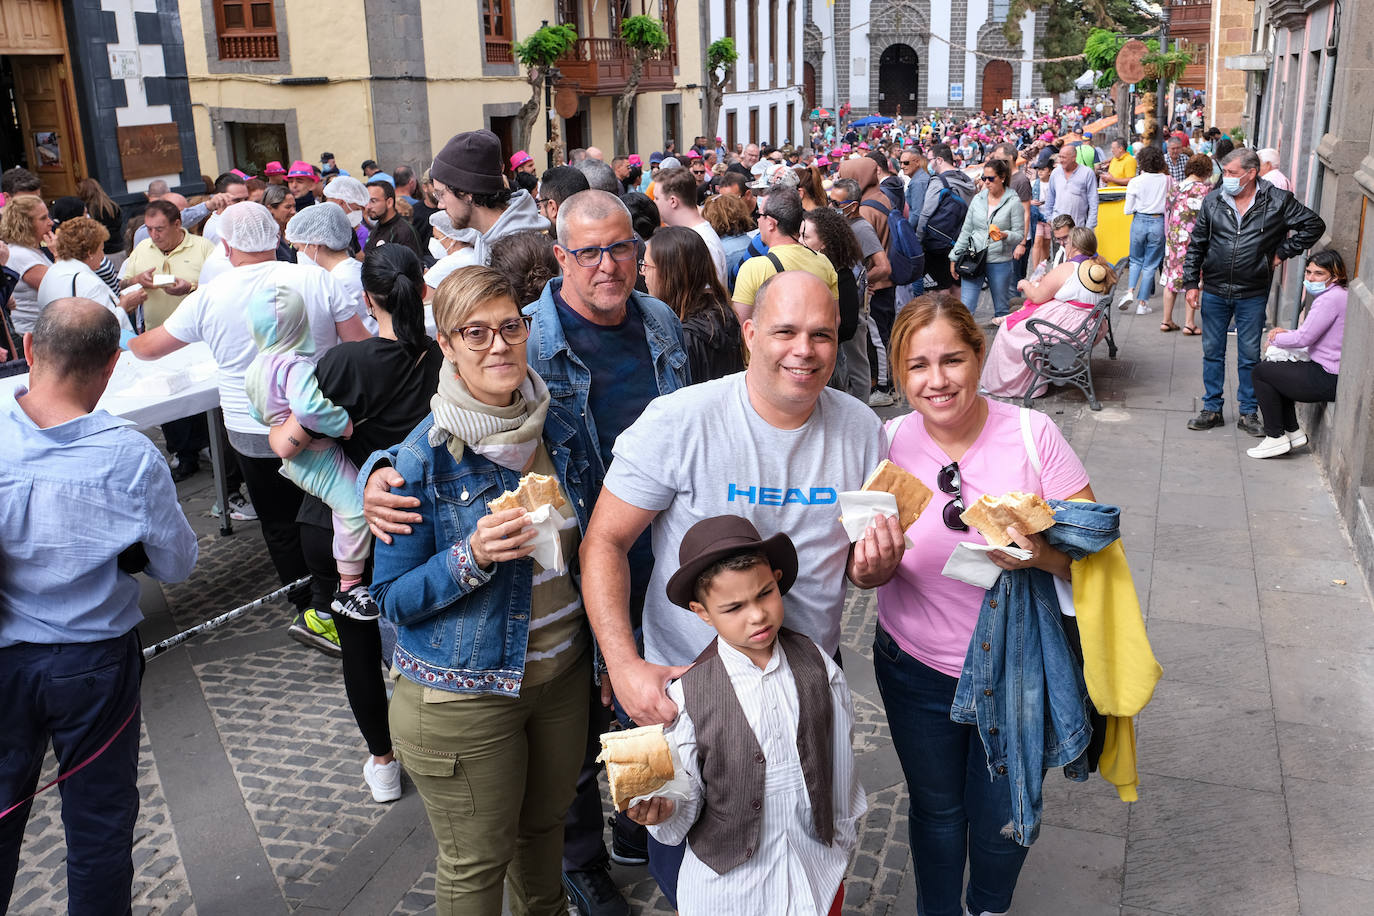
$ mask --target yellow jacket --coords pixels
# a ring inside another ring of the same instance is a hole
[[[1102,776],[1116,787],[1119,797],[1128,803],[1137,800],[1136,746],[1132,719],[1150,700],[1163,671],[1149,645],[1140,605],[1120,539],[1103,550],[1072,563],[1073,598],[1084,658],[1084,677],[1089,694],[1098,712],[1108,717],[1103,752],[1098,765]]]

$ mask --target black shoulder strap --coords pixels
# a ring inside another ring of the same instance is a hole
[[[776,272],[780,273],[785,271],[784,266],[778,257],[771,251],[766,251],[765,255],[774,267]]]

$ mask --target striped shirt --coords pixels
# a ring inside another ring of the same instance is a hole
[[[814,822],[797,747],[799,701],[793,672],[779,643],[766,667],[761,670],[747,657],[718,637],[718,652],[749,724],[767,760],[764,801],[758,847],[751,859],[723,875],[715,873],[687,848],[678,878],[680,912],[687,916],[699,913],[726,916],[767,913],[771,916],[812,916],[829,911],[857,842],[857,823],[867,809],[866,794],[856,775],[852,746],[853,704],[842,671],[817,647],[827,669],[834,714],[833,745],[833,796],[835,839],[832,846],[824,846],[814,834]],[[666,733],[676,748],[692,790],[692,799],[678,803],[671,818],[649,829],[656,840],[666,845],[681,845],[700,813],[704,794],[695,726],[685,709],[682,684],[674,681],[667,692],[681,711]]]

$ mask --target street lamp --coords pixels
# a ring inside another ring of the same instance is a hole
[[[1165,89],[1165,80],[1161,74],[1157,82],[1156,103],[1157,108],[1156,115],[1159,126],[1158,138],[1161,150],[1167,150],[1167,141],[1171,103],[1172,88],[1167,96]],[[1160,36],[1160,54],[1168,54],[1168,30],[1170,19],[1170,5],[1166,3],[1161,5]]]
[[[544,104],[546,116],[546,146],[547,168],[552,168],[556,165],[554,157],[554,146],[553,141],[556,133],[554,120],[555,114],[552,108],[551,96],[552,92],[552,84],[561,78],[561,72],[554,63],[547,67],[544,72],[543,82],[544,88]],[[549,26],[548,20],[544,19],[541,24],[541,28]]]

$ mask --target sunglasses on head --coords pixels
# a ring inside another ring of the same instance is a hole
[[[937,486],[941,492],[954,497],[942,509],[942,520],[949,530],[966,532],[970,527],[959,518],[965,509],[962,497],[962,480],[957,461],[941,468],[937,476]]]

